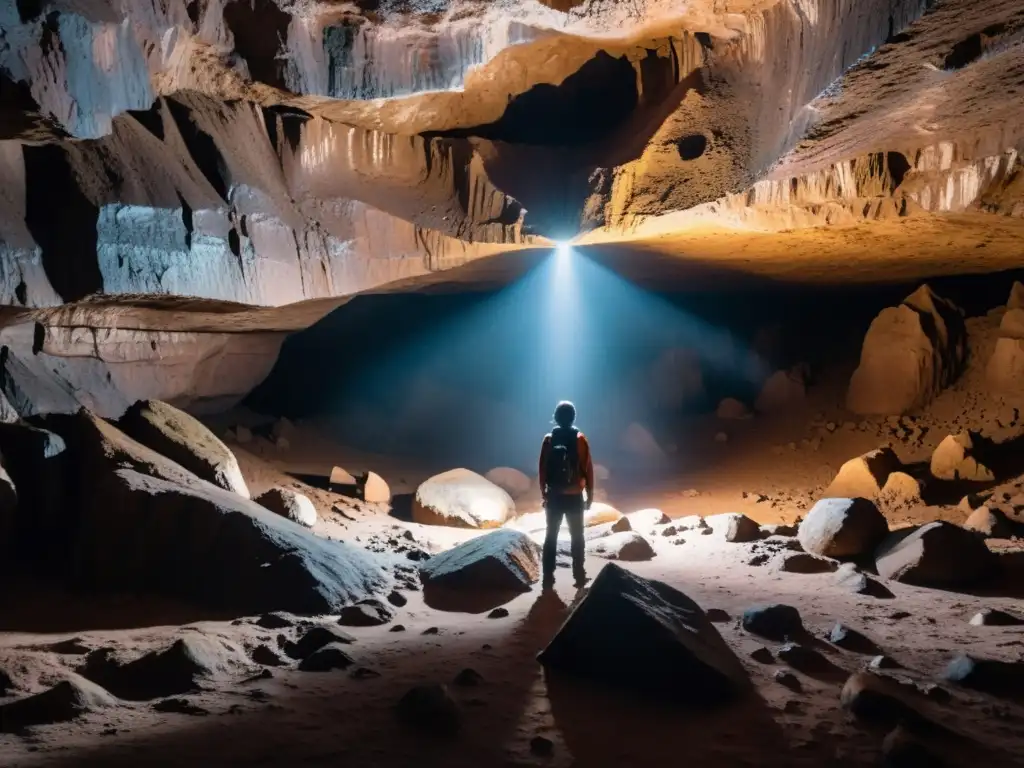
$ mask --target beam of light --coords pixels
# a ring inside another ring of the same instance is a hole
[[[686,299],[665,297],[640,288],[566,243],[559,243],[518,281],[490,294],[359,298],[348,305],[351,344],[336,340],[352,363],[323,384],[333,388],[334,418],[343,439],[366,437],[380,441],[367,449],[430,457],[449,468],[457,464],[481,471],[500,465],[516,466],[533,474],[540,438],[549,427],[554,405],[561,399],[573,400],[579,410],[579,424],[603,453],[615,450],[631,421],[643,424],[656,434],[671,428],[679,414],[650,386],[651,370],[660,364],[668,373],[668,393],[685,388],[690,365],[698,368],[695,375],[752,383],[763,375],[763,366],[732,333],[707,323],[686,309]],[[388,302],[389,310],[377,309],[363,317],[356,311],[362,302]]]

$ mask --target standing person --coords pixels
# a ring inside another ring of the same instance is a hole
[[[539,464],[539,478],[546,515],[546,531],[542,560],[544,590],[553,587],[556,562],[558,533],[564,516],[570,531],[573,572],[576,587],[582,587],[587,581],[584,565],[585,544],[583,513],[591,507],[594,491],[594,473],[589,443],[583,433],[574,427],[576,408],[570,401],[561,401],[556,407],[554,414],[555,428],[543,438]]]

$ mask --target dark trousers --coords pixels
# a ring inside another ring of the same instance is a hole
[[[571,539],[571,551],[574,576],[581,577],[584,573],[585,540],[584,535],[584,502],[582,494],[553,494],[549,497],[546,507],[546,533],[542,558],[543,572],[546,577],[553,577],[556,565],[558,543],[557,541],[563,518],[567,521]]]

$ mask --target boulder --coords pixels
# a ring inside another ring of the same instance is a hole
[[[831,643],[843,649],[858,653],[874,655],[879,652],[877,645],[869,638],[862,633],[855,630],[842,623],[836,623],[831,630],[828,638]]]
[[[882,743],[882,768],[942,768],[947,764],[940,758],[909,730],[902,726],[898,726],[887,734]]]
[[[920,482],[909,474],[901,471],[894,471],[888,477],[878,496],[879,502],[890,506],[912,507],[922,505],[922,491]]]
[[[311,500],[303,494],[284,488],[272,488],[259,496],[255,501],[270,511],[307,528],[312,528],[316,523],[318,518],[316,509]]]
[[[540,576],[539,547],[527,534],[509,529],[501,529],[473,539],[429,559],[419,567],[423,584],[461,590],[529,591]]]
[[[633,530],[644,533],[651,533],[655,528],[655,526],[666,524],[670,522],[670,518],[659,509],[649,508],[625,514],[624,519],[628,524],[630,528],[624,530]]]
[[[966,332],[962,310],[936,294],[925,284],[897,306],[884,309],[872,322],[864,340],[859,364],[851,380],[846,399],[847,409],[859,414],[897,415],[926,404],[961,373],[966,357]]]
[[[1020,698],[1024,689],[1024,661],[1010,662],[976,657],[966,654],[960,654],[950,662],[944,673],[944,679],[962,686],[994,695]]]
[[[116,707],[119,703],[116,698],[99,686],[77,675],[66,673],[67,678],[44,692],[11,702],[0,706],[0,732],[17,732],[32,726],[67,722],[91,712]]]
[[[720,401],[716,410],[716,415],[719,419],[728,420],[742,420],[752,418],[753,414],[745,404],[734,398],[726,398]]]
[[[348,653],[344,644],[338,643],[328,643],[301,660],[298,666],[299,671],[314,672],[325,672],[347,668],[356,663]]]
[[[800,524],[798,531],[798,539],[805,552],[833,558],[851,558],[872,552],[885,537],[888,532],[888,522],[872,502],[863,498],[825,498],[817,502]]]
[[[608,523],[614,523],[623,517],[622,513],[614,507],[606,503],[600,502],[594,502],[584,515],[584,525],[588,527]]]
[[[622,448],[633,455],[649,460],[658,461],[664,460],[665,453],[648,429],[638,423],[631,423],[626,429],[622,437]]]
[[[824,493],[824,497],[873,499],[879,495],[886,484],[890,475],[902,468],[902,464],[893,450],[888,447],[882,447],[849,460],[842,465],[838,473]]]
[[[753,634],[779,641],[800,636],[805,633],[800,615],[797,609],[791,606],[783,604],[771,604],[752,607],[745,610],[742,617],[742,625],[745,630]]]
[[[588,552],[606,559],[624,561],[644,561],[652,559],[656,554],[645,538],[638,533],[631,531],[617,533],[598,539],[592,544],[587,547]]]
[[[623,517],[613,523],[603,525],[598,527],[608,527],[608,533],[618,533],[634,530],[631,522],[626,515]],[[586,528],[587,532],[593,531],[596,527]]]
[[[487,480],[506,491],[514,500],[525,495],[531,490],[532,481],[526,474],[517,469],[509,467],[497,467],[488,471],[485,476]]]
[[[1024,625],[1024,620],[1010,613],[997,609],[983,609],[972,617],[969,623],[974,626],[1017,626]]]
[[[350,473],[342,467],[334,466],[331,471],[329,479],[329,490],[336,492],[343,490],[347,490],[357,485],[357,479]]]
[[[1024,339],[1018,338],[1001,337],[997,340],[992,354],[986,366],[986,379],[989,386],[995,391],[1011,393],[1019,393],[1024,391]]]
[[[338,623],[344,626],[357,626],[361,627],[378,626],[388,623],[394,619],[394,611],[381,601],[376,599],[367,599],[353,605],[347,606],[341,611]]]
[[[330,645],[348,645],[353,643],[354,639],[351,635],[336,627],[325,625],[310,627],[296,642],[287,641],[283,645],[283,650],[291,659],[304,660],[323,647]]]
[[[931,457],[930,466],[931,474],[938,479],[983,482],[988,482],[995,479],[991,470],[980,461],[978,454],[984,452],[986,442],[978,435],[967,431],[946,436],[936,448]]]
[[[434,476],[423,482],[417,490],[413,501],[412,514],[413,521],[421,524],[473,528],[498,528],[515,514],[515,502],[507,492],[484,477],[466,469],[455,469]]]
[[[118,422],[118,426],[131,438],[175,462],[202,479],[247,498],[250,494],[236,458],[229,448],[208,428],[192,416],[160,400],[137,401],[129,408]]]
[[[772,374],[765,382],[755,402],[755,410],[762,413],[774,413],[788,410],[803,404],[806,394],[806,387],[804,378],[801,371],[797,369],[787,371],[779,370]]]
[[[241,648],[220,638],[191,634],[177,640],[169,648],[148,653],[130,662],[122,664],[111,659],[105,648],[88,655],[85,665],[77,672],[124,700],[141,701],[199,691],[203,681],[240,679],[251,667],[249,660]]]
[[[983,580],[996,570],[996,557],[976,534],[944,521],[937,521],[909,530],[899,531],[889,535],[877,550],[876,561],[878,572],[882,577],[920,586],[943,587],[967,586]]]
[[[841,691],[840,700],[841,706],[858,718],[866,721],[894,725],[901,722],[917,722],[921,717],[905,699],[897,684],[871,672],[861,671],[850,676]]]
[[[346,604],[390,590],[392,581],[377,556],[348,544],[324,540],[244,497],[209,483],[125,435],[114,426],[84,411],[74,415],[48,417],[46,425],[60,434],[67,447],[60,474],[45,480],[58,488],[64,500],[54,514],[56,524],[45,541],[35,542],[45,556],[60,552],[65,574],[84,589],[149,591],[247,615],[282,609],[301,614],[333,613]],[[37,469],[51,466],[38,456]]]
[[[856,594],[877,594],[882,592],[882,586],[865,574],[853,563],[844,563],[836,569],[834,583],[846,591]]]
[[[745,543],[760,539],[761,533],[759,524],[741,513],[727,513],[723,514],[710,516],[707,521],[716,532],[722,529],[726,541],[734,543]]]
[[[610,562],[604,567],[546,648],[537,657],[546,669],[653,696],[677,703],[701,707],[727,700],[749,685],[742,666],[698,605],[684,594],[660,582],[644,579]]]
[[[381,476],[372,471],[368,471],[363,484],[362,492],[363,500],[369,503],[376,503],[383,504],[390,503],[392,496],[389,485]]]
[[[964,522],[963,527],[980,535],[985,538],[1008,539],[1015,535],[1017,528],[1013,522],[999,509],[982,506],[972,512]]]

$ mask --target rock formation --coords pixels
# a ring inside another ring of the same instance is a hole
[[[476,528],[492,528],[499,527],[515,514],[515,503],[506,491],[480,475],[465,469],[456,469],[434,476],[423,482],[417,489],[413,503],[413,520],[421,524]]]
[[[716,229],[726,252],[754,229],[787,238],[807,257],[821,246],[800,233],[811,227],[917,218],[940,233],[956,225],[942,216],[954,212],[966,225],[1013,235],[1024,208],[1019,182],[1021,105],[1011,97],[1021,22],[1014,1],[865,0],[855,12],[833,0],[741,2],[546,4],[530,0],[495,5],[446,0],[428,10],[392,3],[373,10],[277,0],[199,3],[169,0],[156,4],[98,1],[91,3],[6,3],[0,14],[5,43],[0,55],[0,302],[10,308],[1,331],[3,393],[20,414],[87,406],[103,416],[116,416],[137,399],[157,399],[194,411],[229,407],[266,376],[287,333],[307,326],[357,292],[429,281],[435,273],[571,232],[593,242],[681,234],[694,222]],[[852,403],[892,410],[944,384],[953,373],[954,357],[885,404],[859,382]],[[927,133],[913,128],[915,97],[932,91]],[[885,241],[894,253],[918,252],[913,229]],[[669,360],[671,406],[687,395]],[[997,369],[1010,367],[1011,345],[1002,344]],[[921,350],[919,332],[904,341]]]

